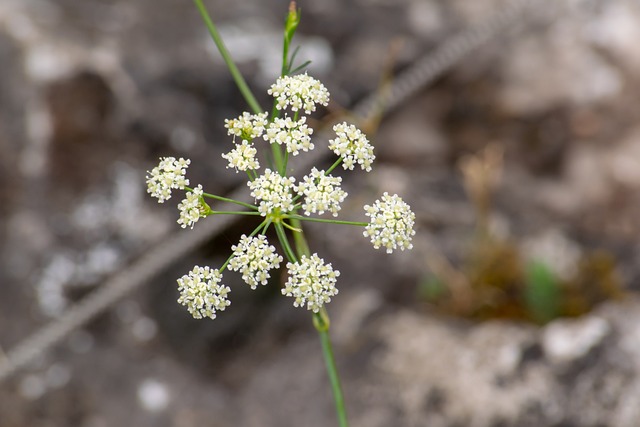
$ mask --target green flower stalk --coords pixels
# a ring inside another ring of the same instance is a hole
[[[286,174],[289,156],[301,155],[317,148],[312,140],[313,130],[307,123],[307,116],[315,111],[318,105],[327,106],[331,95],[323,84],[306,73],[290,75],[294,55],[289,56],[289,46],[300,21],[300,14],[292,1],[285,24],[282,74],[267,92],[273,97],[273,113],[268,117],[260,107],[232,61],[200,0],[194,0],[209,30],[253,112],[244,112],[240,117],[224,120],[232,147],[223,157],[228,163],[227,167],[246,174],[248,190],[255,203],[248,203],[205,192],[202,183],[190,188],[186,174],[191,161],[183,158],[165,157],[146,176],[148,193],[162,203],[171,198],[173,191],[185,191],[185,197],[179,205],[178,223],[184,228],[196,229],[196,223],[203,218],[222,214],[259,216],[264,220],[248,235],[242,235],[239,242],[231,247],[232,254],[220,268],[196,266],[178,280],[179,301],[197,319],[207,318],[214,319],[231,304],[229,287],[222,283],[225,269],[238,273],[251,289],[267,285],[273,273],[285,260],[288,277],[281,290],[283,296],[292,298],[294,307],[309,310],[319,335],[333,393],[339,426],[348,426],[344,399],[329,335],[330,323],[326,307],[339,292],[339,271],[317,254],[310,251],[302,226],[306,220],[340,226],[346,225],[364,227],[363,236],[369,238],[375,249],[384,248],[388,254],[396,250],[411,249],[415,216],[408,205],[399,196],[386,193],[371,205],[363,206],[368,222],[336,219],[348,194],[341,188],[342,178],[330,174],[340,164],[346,170],[360,169],[369,173],[375,159],[374,150],[365,134],[354,125],[344,122],[334,126],[335,138],[329,141],[328,149],[338,157],[329,169],[323,170],[314,167],[297,183],[295,178]],[[245,210],[221,211],[212,209],[204,199],[234,203]],[[272,225],[275,230],[283,255],[268,240],[266,234]],[[319,217],[330,213],[334,219]],[[262,169],[262,162],[273,166]]]

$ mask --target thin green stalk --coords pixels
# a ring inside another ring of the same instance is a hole
[[[299,256],[305,255],[308,256],[310,255],[310,250],[307,242],[303,232],[293,233],[295,247]],[[298,219],[292,218],[290,220],[292,226],[301,230],[303,229],[301,223]]]
[[[326,310],[323,306],[319,313],[314,313],[313,318],[313,323],[320,337],[323,356],[332,389],[338,422],[340,427],[348,427],[348,423],[344,398],[340,383],[340,377],[336,365],[329,333],[330,321]],[[293,233],[296,248],[299,255],[309,255],[310,251],[303,232]],[[299,219],[289,215],[293,226],[303,229]],[[294,215],[296,217],[300,215]]]
[[[341,224],[345,225],[366,226],[370,224],[367,222],[360,222],[339,220],[325,219],[312,217],[308,217],[295,214],[289,214],[282,217],[294,220],[305,221],[317,222],[324,223]]]
[[[269,227],[272,222],[272,220],[270,219],[266,220],[262,223],[264,225],[260,233],[264,235],[267,231]]]
[[[281,222],[284,227],[287,228],[296,233],[298,233],[302,232],[302,229],[300,228],[296,228],[291,225],[286,223],[286,222],[283,221]]]
[[[258,207],[254,205],[233,199],[228,198],[208,193],[202,193],[203,197],[211,198],[217,200],[231,203],[248,208],[254,210],[258,210]],[[193,191],[193,189],[189,187],[185,187],[185,189],[189,191]]]
[[[205,23],[210,34],[229,70],[237,86],[247,103],[254,112],[256,114],[262,113],[262,109],[256,99],[231,57],[225,45],[207,11],[201,0],[193,0],[196,6]]]
[[[285,150],[284,155],[284,159],[281,166],[280,170],[280,174],[283,176],[286,176],[286,171],[289,158],[289,151],[287,150]]]
[[[284,250],[287,257],[290,262],[297,262],[297,258],[289,243],[285,230],[280,222],[276,222],[274,223],[277,235]]]
[[[245,215],[256,216],[261,215],[261,213],[256,211],[249,212],[245,211],[212,211],[214,210],[210,211],[209,215]]]
[[[339,157],[332,165],[329,169],[326,170],[325,175],[327,175],[331,172],[339,165],[342,163],[343,159],[342,157]]]
[[[234,254],[232,253],[223,264],[219,269],[219,272],[222,273],[226,268],[228,264],[234,256]]]
[[[321,342],[323,354],[333,394],[339,426],[342,427],[348,427],[345,403],[340,381],[340,377],[337,368],[329,334],[329,321],[326,311],[323,306],[320,312],[314,314],[314,324],[319,334]]]

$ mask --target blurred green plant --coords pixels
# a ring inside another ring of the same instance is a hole
[[[491,231],[490,220],[492,195],[499,184],[502,173],[502,150],[494,145],[488,145],[480,154],[464,158],[460,165],[466,190],[476,211],[476,229],[469,242],[468,249],[460,266],[455,267],[444,257],[435,251],[428,254],[426,262],[430,272],[418,285],[418,296],[445,313],[481,320],[494,319],[512,319],[544,324],[560,317],[579,316],[588,312],[603,301],[623,298],[622,282],[617,272],[616,260],[610,253],[603,251],[586,252],[578,261],[573,273],[566,279],[553,272],[551,266],[540,260],[527,260],[516,242],[498,237]]]

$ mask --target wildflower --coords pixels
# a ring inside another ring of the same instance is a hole
[[[229,161],[227,168],[234,168],[238,171],[257,170],[260,166],[258,161],[256,158],[257,151],[255,147],[246,140],[243,140],[241,144],[236,144],[236,147],[226,154],[222,154],[223,158]]]
[[[306,152],[313,149],[314,145],[311,141],[310,136],[314,130],[306,125],[306,117],[302,117],[298,121],[294,121],[289,117],[283,118],[277,118],[270,124],[263,137],[267,141],[272,144],[276,143],[280,145],[284,144],[287,150],[295,156],[301,150]]]
[[[284,177],[277,173],[269,169],[265,169],[265,173],[257,178],[253,181],[247,183],[251,190],[251,196],[261,201],[259,207],[259,212],[264,216],[276,209],[280,209],[286,212],[292,210],[294,205],[293,202],[292,191],[294,187],[295,178]]]
[[[306,305],[307,309],[317,313],[323,305],[330,302],[332,297],[338,294],[338,290],[336,287],[336,278],[340,275],[339,271],[333,270],[331,264],[325,264],[323,259],[314,254],[309,257],[303,255],[298,263],[287,263],[287,268],[289,271],[289,277],[281,293],[286,296],[294,297],[294,307],[300,307]]]
[[[305,195],[305,201],[302,205],[305,214],[317,213],[321,215],[326,211],[330,211],[334,216],[338,216],[338,212],[341,208],[340,205],[346,197],[347,193],[341,189],[340,185],[342,181],[342,177],[336,177],[329,175],[325,175],[325,171],[319,171],[314,167],[309,175],[305,176],[302,182],[297,186],[296,191],[301,195]]]
[[[267,92],[276,99],[276,106],[280,111],[290,105],[292,111],[297,111],[303,108],[308,115],[316,109],[316,104],[327,106],[329,99],[329,92],[322,83],[306,74],[280,77],[271,87]]]
[[[225,126],[228,130],[228,134],[235,137],[236,136],[240,137],[244,140],[250,141],[261,136],[267,124],[267,113],[251,114],[247,112],[243,112],[242,116],[235,119],[225,119]]]
[[[184,189],[190,182],[185,178],[186,170],[191,160],[181,158],[177,160],[173,157],[165,157],[160,159],[159,165],[153,168],[151,172],[147,171],[148,175],[146,177],[147,191],[153,197],[158,198],[158,202],[161,203],[171,198],[171,189]]]
[[[398,248],[402,250],[408,249],[412,249],[411,239],[415,234],[414,228],[415,215],[411,210],[409,205],[402,200],[398,195],[389,196],[388,192],[384,192],[381,200],[377,200],[372,206],[366,205],[364,207],[366,215],[370,217],[370,222],[366,227],[364,233],[364,237],[370,237],[374,248],[378,249],[382,246],[386,247],[386,252],[391,253]]]
[[[226,307],[230,305],[227,295],[230,291],[230,287],[220,284],[222,276],[219,270],[211,268],[207,266],[203,267],[195,266],[188,274],[181,277],[178,281],[178,288],[180,295],[178,302],[186,307],[192,316],[197,319],[205,317],[215,319],[217,311],[224,311]]]
[[[276,251],[275,246],[269,245],[265,236],[249,237],[242,235],[240,241],[237,245],[232,246],[233,256],[229,262],[228,267],[230,271],[239,271],[242,275],[242,279],[255,290],[259,284],[266,285],[270,277],[269,270],[278,268],[283,259]]]
[[[368,172],[371,171],[371,164],[374,160],[373,147],[363,133],[353,125],[349,125],[345,122],[334,125],[333,129],[336,133],[337,137],[329,142],[329,147],[332,151],[343,159],[343,169],[353,170],[356,163],[360,165],[362,169]]]
[[[182,228],[189,226],[193,229],[194,224],[201,218],[207,216],[211,210],[202,198],[203,194],[203,190],[201,184],[192,190],[194,191],[187,192],[185,197],[178,206],[180,213],[178,221]]]

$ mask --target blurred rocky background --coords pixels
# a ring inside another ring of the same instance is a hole
[[[343,173],[349,197],[340,216],[364,220],[362,206],[386,191],[400,193],[416,212],[418,231],[412,252],[387,255],[373,250],[359,229],[308,227],[313,247],[341,271],[339,295],[328,308],[352,426],[504,427],[508,426],[635,427],[640,419],[640,145],[640,4],[633,0],[561,0],[547,19],[536,20],[526,13],[514,27],[469,56],[369,129],[379,157],[372,173]],[[227,170],[219,154],[230,149],[222,122],[246,108],[191,2],[175,0],[0,0],[0,347],[5,353],[38,328],[52,321],[177,230],[175,204],[160,206],[145,196],[144,175],[162,155],[193,158],[188,176],[212,192],[224,194],[243,184],[243,177]],[[163,271],[0,386],[0,427],[115,426],[330,426],[336,423],[319,343],[307,313],[279,296],[278,283],[251,293],[230,274],[225,276],[233,289],[233,305],[214,321],[194,321],[177,303],[176,279],[196,263],[220,264],[248,223],[239,223]],[[341,114],[460,31],[481,24],[511,3],[506,0],[328,0],[299,2],[304,17],[296,39],[302,59],[312,59],[310,73],[324,82],[333,96],[328,114]],[[279,71],[282,24],[289,2],[207,0],[208,7],[236,61],[265,106],[267,89]],[[551,8],[541,0],[538,9]]]

